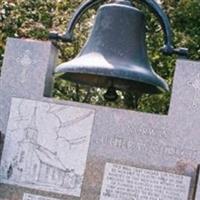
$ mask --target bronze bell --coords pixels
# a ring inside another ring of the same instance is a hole
[[[62,64],[56,68],[56,73],[61,73],[62,78],[78,83],[98,87],[108,88],[105,98],[109,100],[115,100],[117,96],[115,89],[120,90],[133,91],[141,93],[157,93],[169,90],[167,83],[158,75],[154,71],[149,62],[145,41],[145,18],[143,13],[139,10],[128,0],[115,0],[114,2],[102,5],[98,10],[94,26],[91,32],[88,40],[83,48],[77,57],[70,61]],[[165,33],[165,44],[164,51],[169,54],[176,53],[183,54],[185,53],[184,49],[173,49],[171,42],[171,37],[169,24],[166,15],[163,13],[158,4],[151,0],[150,2],[146,0],[147,5],[154,9],[155,13],[160,20]],[[90,0],[83,3],[76,13],[70,24],[69,28],[66,34],[61,36],[57,34],[51,34],[51,38],[56,39],[60,39],[66,41],[70,41],[72,35],[72,31],[78,19],[87,9],[95,4],[95,1]]]

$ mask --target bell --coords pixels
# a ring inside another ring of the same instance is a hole
[[[118,90],[135,91],[142,93],[158,93],[164,91],[168,91],[168,86],[164,80],[153,71],[148,59],[145,41],[145,18],[143,13],[126,1],[122,1],[123,3],[119,2],[102,5],[97,13],[95,24],[87,42],[77,57],[70,61],[59,65],[56,69],[56,73],[62,73],[62,78],[81,84],[106,88],[114,88]]]

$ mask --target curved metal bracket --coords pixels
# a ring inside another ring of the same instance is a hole
[[[76,24],[82,16],[87,10],[104,1],[106,0],[87,0],[80,5],[80,6],[75,12],[72,18],[69,23],[65,33],[62,35],[61,35],[57,33],[50,33],[49,35],[49,39],[56,40],[60,40],[64,42],[72,42],[73,40],[73,31],[75,27]]]
[[[81,5],[76,11],[74,15],[70,21],[66,31],[68,33],[71,35],[72,35],[73,29],[74,29],[76,24],[85,12],[91,8],[104,1],[106,0],[88,0],[86,1],[82,4]]]
[[[188,49],[184,48],[174,48],[173,46],[172,37],[172,33],[170,23],[168,18],[166,14],[155,0],[141,0],[141,2],[145,4],[154,14],[158,19],[164,32],[164,42],[165,44],[163,48],[161,49],[164,54],[169,55],[176,54],[182,56],[187,56],[188,54]],[[49,35],[49,39],[56,40],[60,40],[64,42],[72,42],[73,40],[73,31],[75,27],[76,24],[85,12],[96,5],[105,1],[107,0],[87,0],[81,4],[79,8],[78,8],[70,21],[65,33],[61,35],[57,33],[50,33]],[[122,2],[130,2],[131,4],[131,0],[115,0],[114,2],[118,3]]]
[[[176,54],[182,56],[187,56],[188,54],[188,49],[184,48],[177,48],[177,49],[173,47],[172,37],[172,33],[170,23],[168,18],[166,14],[155,0],[143,0],[142,3],[146,4],[158,19],[164,32],[164,40],[165,44],[163,48],[161,49],[164,54],[169,55]]]

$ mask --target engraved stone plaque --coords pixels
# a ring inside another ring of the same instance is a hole
[[[191,177],[182,176],[164,172],[152,170],[143,169],[122,165],[117,164],[107,163],[105,169],[103,183],[101,191],[100,200],[159,200],[157,199],[164,200],[188,200],[189,190]]]
[[[20,99],[14,98],[12,101],[10,114],[3,152],[0,170],[0,182],[3,183],[12,184],[57,193],[79,197],[80,195],[86,163],[87,154],[89,145],[94,116],[94,111],[90,109],[86,109],[77,107],[67,106],[30,100]]]
[[[25,193],[23,197],[23,200],[60,200],[58,199],[52,198],[43,196],[35,195],[27,193]]]

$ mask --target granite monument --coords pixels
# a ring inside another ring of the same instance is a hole
[[[176,200],[193,200],[196,186],[197,167],[200,160],[199,118],[200,108],[200,64],[189,60],[179,59],[176,65],[170,108],[167,115],[159,115],[111,108],[56,100],[52,98],[48,98],[43,95],[46,84],[52,79],[52,75],[46,77],[46,73],[41,73],[37,80],[43,79],[40,83],[40,92],[32,96],[21,94],[12,95],[10,88],[15,88],[16,84],[5,81],[7,76],[2,72],[1,84],[9,97],[0,95],[4,100],[0,102],[3,107],[5,103],[7,107],[6,113],[1,111],[1,118],[5,120],[6,127],[4,147],[1,162],[0,199],[8,199],[12,200],[25,198],[24,194],[36,195],[33,199],[37,199],[37,195],[51,198],[70,200],[137,200],[151,199]],[[28,42],[23,40],[10,39],[10,44],[18,47],[21,52],[20,45]],[[3,69],[16,67],[15,63],[20,62],[14,56],[11,63],[4,64]],[[23,80],[24,74],[23,70],[13,73],[15,79]],[[27,85],[27,91],[35,90],[35,84]],[[5,60],[9,60],[9,51],[13,52],[8,45]],[[39,42],[32,42],[28,44],[29,49]],[[51,65],[46,65],[45,72],[52,69]],[[43,60],[44,54],[39,53],[39,60]],[[33,67],[41,67],[40,62]],[[35,51],[30,50],[33,57]],[[198,186],[196,194],[200,193]],[[11,103],[7,105],[7,98]],[[19,91],[23,89],[18,87]],[[9,116],[7,121],[8,112]]]

